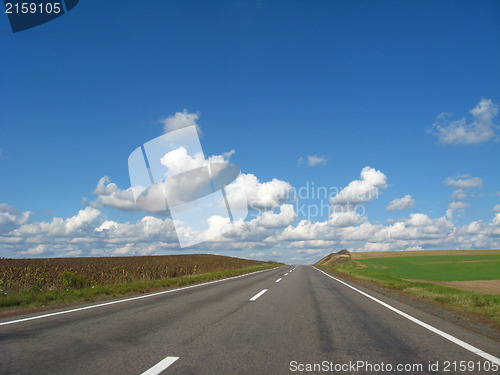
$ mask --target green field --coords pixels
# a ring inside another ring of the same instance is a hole
[[[498,293],[498,285],[500,278],[500,250],[459,251],[447,250],[445,251],[431,251],[368,253],[354,253],[348,254],[333,253],[319,261],[316,265],[339,276],[347,275],[411,297],[444,305],[460,312],[471,313],[493,326],[500,331],[500,293]]]
[[[427,256],[389,257],[362,259],[356,260],[364,267],[362,273],[383,274],[403,279],[414,280],[441,281],[495,280],[500,280],[500,254],[493,254],[489,255],[461,255]]]

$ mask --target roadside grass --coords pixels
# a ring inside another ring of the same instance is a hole
[[[335,266],[315,265],[326,270],[331,270],[343,274],[347,274],[359,279],[370,282],[387,289],[396,291],[425,300],[440,304],[457,311],[477,314],[482,318],[488,321],[498,329],[500,326],[500,295],[489,294],[460,290],[448,287],[425,282],[404,280],[404,279],[395,275],[403,274],[408,277],[409,268],[405,268],[410,264],[405,262],[404,258],[394,258],[402,261],[403,267],[394,273],[389,266],[392,262],[385,263],[389,258],[383,258],[384,262],[372,264],[365,264],[368,259],[361,262],[351,260],[347,262]],[[417,277],[412,276],[411,278],[422,279],[424,275],[417,272]],[[401,271],[406,269],[406,274]],[[488,262],[482,262],[479,264],[484,264]]]
[[[34,288],[17,294],[0,294],[0,311],[16,309],[36,308],[69,303],[98,301],[112,297],[124,296],[133,294],[146,293],[168,288],[173,288],[215,280],[231,277],[267,269],[274,268],[282,264],[269,262],[264,264],[236,269],[173,277],[154,280],[105,285],[100,285],[89,287],[70,287],[60,290],[42,290]]]

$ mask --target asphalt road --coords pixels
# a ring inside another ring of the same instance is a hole
[[[30,320],[12,321],[47,314],[42,313],[0,320],[0,374],[176,374],[302,374],[306,373],[403,374],[498,374],[486,359],[472,352],[478,350],[500,359],[500,343],[385,296],[357,287],[357,291],[309,266],[286,266],[275,269],[219,282],[134,300]],[[428,325],[474,347],[467,349],[409,318]],[[362,290],[380,302],[358,292]],[[473,371],[459,371],[464,365]],[[393,310],[380,303],[387,303]]]

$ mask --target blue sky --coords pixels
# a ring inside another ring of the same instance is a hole
[[[138,2],[127,1],[81,2],[68,14],[36,28],[13,34],[6,16],[0,17],[0,35],[3,53],[0,62],[2,74],[0,128],[0,257],[166,254],[185,252],[202,252],[295,262],[312,262],[331,252],[346,248],[354,251],[500,247],[500,135],[498,109],[500,101],[500,3],[496,1],[408,1],[153,1]],[[280,186],[289,190],[314,185],[346,191],[335,200],[272,198],[265,221],[258,211],[222,240],[187,249],[179,249],[169,219],[119,209],[114,194],[107,200],[95,193],[99,181],[106,175],[121,193],[130,187],[127,158],[136,147],[164,133],[165,120],[178,113],[189,117],[202,129],[201,143],[206,157],[235,150],[229,160],[259,182],[250,186],[257,200]],[[336,204],[343,211],[341,216],[305,215],[300,209]],[[355,190],[363,195],[358,212],[350,212],[344,203]],[[157,232],[145,228],[143,217],[157,224]]]

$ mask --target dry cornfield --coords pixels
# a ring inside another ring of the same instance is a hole
[[[180,255],[125,257],[53,258],[41,259],[0,259],[0,295],[18,294],[25,292],[30,292],[90,287],[101,285],[119,284],[133,282],[155,280],[174,277],[237,269],[263,264],[263,262],[230,257],[204,254],[196,254],[194,255]]]

